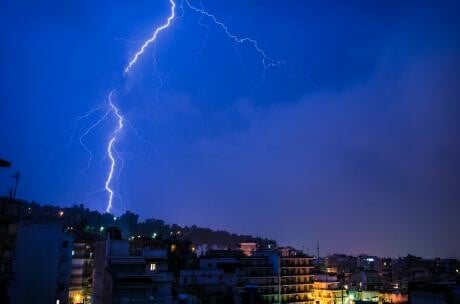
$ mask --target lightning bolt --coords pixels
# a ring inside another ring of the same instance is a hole
[[[106,212],[110,212],[112,205],[114,195],[114,191],[111,187],[111,183],[113,178],[113,174],[116,167],[116,158],[114,154],[115,145],[118,138],[118,133],[122,130],[124,126],[123,121],[123,117],[120,113],[118,108],[116,106],[112,101],[112,96],[114,91],[112,90],[108,97],[109,104],[113,113],[116,117],[118,123],[108,143],[107,148],[107,154],[110,160],[110,166],[108,175],[105,184],[105,189],[109,194],[107,207],[106,208]]]
[[[108,98],[111,109],[118,121],[117,126],[112,134],[107,146],[107,154],[110,160],[110,165],[108,174],[105,183],[105,189],[108,194],[108,200],[106,210],[106,212],[110,212],[112,208],[114,195],[114,191],[111,186],[113,175],[117,165],[117,157],[114,155],[116,154],[115,145],[118,138],[118,133],[123,129],[124,123],[123,125],[124,119],[121,113],[117,107],[112,101],[112,96],[114,91],[111,91]],[[128,73],[133,66],[144,52],[149,45],[155,42],[159,34],[164,30],[170,26],[175,17],[175,12],[176,4],[174,0],[170,0],[171,10],[170,16],[167,19],[166,23],[156,28],[153,33],[152,37],[144,42],[140,49],[136,52],[131,60],[125,68],[124,73]]]
[[[264,69],[264,73],[268,68],[272,67],[276,67],[280,66],[283,62],[269,57],[263,49],[259,47],[259,43],[256,40],[249,37],[240,37],[232,33],[224,23],[220,21],[212,14],[204,10],[204,9],[193,6],[188,0],[184,0],[187,6],[192,10],[198,13],[211,19],[217,26],[221,28],[228,37],[236,43],[243,44],[248,43],[253,46],[254,49],[260,54],[262,58],[262,62]]]
[[[86,130],[80,137],[79,140],[80,145],[85,149],[89,156],[88,160],[87,165],[82,171],[82,173],[88,170],[89,169],[93,158],[93,154],[92,152],[87,146],[84,142],[84,138],[95,128],[102,123],[103,120],[106,119],[110,111],[106,111],[103,116],[88,128]]]
[[[169,27],[175,17],[175,10],[176,4],[174,0],[170,0],[171,8],[171,13],[169,17],[168,18],[166,23],[156,28],[151,38],[145,41],[143,45],[141,47],[138,52],[136,52],[134,56],[127,66],[126,67],[124,71],[125,73],[129,72],[129,71],[133,65],[137,62],[138,58],[142,55],[147,47],[156,40],[159,33]]]
[[[204,39],[200,47],[193,55],[195,57],[195,61],[197,64],[198,60],[198,55],[201,53],[205,46],[208,40],[210,32],[210,30],[208,26],[206,24],[202,23],[202,19],[206,16],[202,15],[201,14],[199,21],[198,19],[198,24],[202,27],[206,29],[206,34]],[[201,0],[199,1],[201,9],[203,9],[203,5]]]
[[[92,114],[100,110],[100,106],[98,106],[74,118],[74,122],[73,124],[71,136],[66,144],[60,147],[55,151],[51,154],[50,160],[52,160],[58,152],[67,148],[71,145],[77,132],[77,128],[78,124],[80,121],[90,117]]]
[[[134,55],[127,65],[124,70],[124,74],[130,72],[133,67],[151,44],[155,43],[159,34],[171,26],[172,22],[176,19],[181,18],[184,13],[183,7],[184,3],[193,11],[201,15],[199,23],[201,26],[201,19],[204,17],[210,18],[216,25],[222,29],[228,38],[239,44],[250,44],[262,58],[261,62],[264,69],[262,80],[265,76],[266,70],[271,67],[277,67],[285,62],[276,60],[268,56],[265,51],[261,48],[256,40],[249,37],[241,37],[231,32],[225,24],[217,19],[214,15],[206,11],[203,7],[199,8],[194,6],[187,0],[181,0],[179,7],[182,13],[180,16],[175,16],[176,4],[175,0],[169,0],[170,6],[170,14],[165,23],[155,28],[151,37],[143,43],[139,50]],[[121,159],[115,148],[119,133],[123,129],[125,121],[130,126],[129,120],[124,119],[119,109],[112,101],[113,89],[108,96],[108,101],[110,108],[110,112],[114,114],[118,122],[107,145],[106,150],[107,155],[110,160],[110,165],[106,180],[104,189],[108,194],[108,199],[106,212],[110,212],[112,208],[115,192],[111,187],[114,173],[117,168],[117,159]],[[206,42],[207,36],[200,49],[201,50]],[[156,68],[156,58],[153,66]],[[93,127],[90,126],[89,133]],[[97,121],[94,127],[99,124]],[[160,82],[163,82],[160,76]],[[159,75],[158,71],[155,72]],[[117,176],[121,173],[119,172]]]

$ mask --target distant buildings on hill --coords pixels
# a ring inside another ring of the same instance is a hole
[[[244,241],[237,245],[233,242],[213,244],[214,235],[209,242],[195,242],[187,236],[196,228],[187,229],[177,226],[169,230],[158,230],[165,224],[157,220],[137,225],[137,215],[130,213],[122,219],[107,215],[99,215],[78,207],[74,210],[50,208],[37,209],[33,206],[6,199],[0,199],[0,302],[17,304],[50,303],[54,304],[111,303],[222,303],[242,304],[261,303],[335,304],[369,303],[459,303],[459,261],[452,259],[425,259],[411,255],[396,259],[365,255],[354,256],[335,254],[318,259],[290,247],[278,247],[274,241],[243,237]],[[222,236],[232,235],[226,232],[220,232]]]

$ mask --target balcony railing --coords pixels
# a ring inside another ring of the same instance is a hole
[[[168,281],[172,281],[172,273],[166,272],[157,272],[159,273],[151,272],[119,272],[115,274],[118,279],[124,279],[145,278],[149,278],[153,281],[161,281],[163,282]]]

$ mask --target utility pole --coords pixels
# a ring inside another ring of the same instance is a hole
[[[14,200],[16,199],[17,189],[20,177],[20,172],[18,171],[11,177],[15,179],[15,186],[13,192],[12,199]]]

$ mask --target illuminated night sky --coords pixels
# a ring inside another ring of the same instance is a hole
[[[115,89],[113,99],[125,119],[113,154],[121,159],[112,184],[114,189],[113,212],[118,214],[128,210],[174,223],[203,226],[269,237],[313,252],[316,240],[320,241],[323,253],[342,252],[398,256],[412,253],[427,256],[460,257],[460,245],[453,231],[460,231],[460,88],[458,84],[460,63],[460,6],[457,1],[380,2],[354,1],[348,4],[319,1],[189,1],[197,9],[203,8],[224,23],[232,34],[257,40],[257,49],[250,43],[239,43],[210,19],[177,0],[177,17],[170,26],[159,34],[155,43],[148,46],[134,67],[124,74],[125,67],[158,26],[163,25],[170,13],[169,1],[41,1],[5,0],[0,3],[1,44],[0,97],[0,157],[11,161],[15,168],[0,171],[0,194],[7,194],[14,181],[9,177],[18,169],[22,174],[18,192],[19,198],[62,205],[81,204],[102,211],[106,209],[107,195],[104,186],[109,166],[106,150],[118,122],[108,106],[108,94]]]

